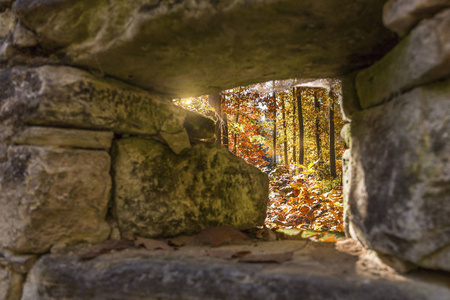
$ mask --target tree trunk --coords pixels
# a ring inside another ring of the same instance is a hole
[[[334,110],[334,99],[330,95],[329,115],[329,141],[330,149],[329,153],[330,165],[330,174],[332,178],[335,178],[337,174],[336,173],[336,169],[335,148],[335,137]]]
[[[223,133],[223,145],[227,150],[229,149],[229,145],[228,128],[228,117],[226,113],[223,113],[223,121],[224,119],[223,125],[223,129],[222,127]]]
[[[284,141],[283,139],[284,151],[284,163],[285,165],[289,165],[288,153],[287,144],[287,135],[286,116],[286,112],[285,99],[282,99],[282,109],[283,125]]]
[[[320,130],[320,124],[319,120],[320,108],[320,103],[316,94],[314,94],[314,101],[316,113],[316,118],[315,125],[316,129],[315,131],[316,137],[317,157],[318,158],[320,164],[321,154],[321,149]]]
[[[222,98],[220,94],[215,94],[213,95],[208,95],[208,101],[211,107],[213,107],[215,111],[215,117],[214,115],[215,123],[215,143],[221,144],[221,114],[222,116],[221,109],[221,98]]]
[[[275,81],[272,81],[273,89],[273,102],[274,106],[273,117],[274,122],[273,127],[273,161],[274,167],[277,163],[276,152],[277,134],[277,126],[276,122],[277,116],[277,111],[276,94],[274,90],[275,85]]]
[[[292,142],[293,148],[293,153],[292,160],[295,164],[297,162],[296,145],[297,141],[296,132],[295,120],[296,116],[296,106],[294,102],[293,105],[293,111],[292,118],[293,136]],[[295,100],[296,88],[293,88],[293,98],[295,102]]]
[[[304,124],[302,106],[302,97],[301,90],[298,90],[297,101],[298,118],[299,128],[299,159],[298,163],[301,165],[304,165]]]

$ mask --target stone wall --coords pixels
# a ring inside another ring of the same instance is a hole
[[[450,14],[450,1],[413,1],[391,0],[385,5],[384,18],[387,26],[403,36],[402,41],[382,59],[370,67],[358,73],[353,81],[360,109],[349,110],[353,105],[354,97],[344,98],[344,108],[351,123],[343,134],[351,137],[351,149],[344,156],[346,215],[348,233],[367,247],[376,250],[384,260],[401,269],[407,269],[416,265],[427,268],[450,271],[450,67]],[[351,78],[347,83],[349,89],[353,88]]]
[[[127,236],[162,237],[194,233],[207,227],[230,225],[243,230],[264,224],[268,195],[268,176],[220,146],[202,141],[214,138],[214,122],[198,114],[186,111],[160,96],[111,79],[99,78],[85,71],[69,67],[48,65],[37,67],[16,67],[0,71],[0,299],[20,299],[21,288],[31,260],[26,260],[27,268],[18,269],[14,264],[18,257],[37,256],[69,246],[84,243],[98,243]]]
[[[450,272],[450,119],[450,2],[446,0],[388,0],[384,7],[383,18],[386,26],[399,35],[400,42],[389,52],[396,40],[379,22],[383,0],[283,1],[159,1],[153,6],[144,1],[0,0],[0,299],[19,299],[28,272],[43,255],[71,245],[101,242],[126,236],[160,237],[192,233],[209,226],[228,225],[243,229],[263,224],[267,200],[267,176],[219,146],[203,142],[214,137],[214,121],[172,105],[170,96],[214,92],[242,84],[273,78],[334,76],[343,75],[344,95],[342,110],[349,123],[342,132],[350,149],[344,155],[345,228],[347,233],[392,265],[403,270],[416,266]],[[40,277],[36,268],[32,276]]]

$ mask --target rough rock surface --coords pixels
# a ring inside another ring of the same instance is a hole
[[[183,124],[189,125],[190,120],[185,120],[187,111],[174,105],[167,99],[140,89],[112,80],[98,78],[85,71],[68,67],[45,66],[36,68],[23,68],[19,67],[3,71],[0,75],[0,120],[4,128],[0,134],[0,140],[8,140],[23,123],[35,125],[107,130],[117,133],[150,135],[165,134],[169,146],[179,149],[181,144],[183,149],[190,147],[189,138]],[[195,137],[207,138],[211,135],[204,128],[203,132],[193,130]],[[176,141],[177,145],[171,145],[170,140]],[[202,117],[197,116],[193,121],[198,121]]]
[[[185,246],[176,251],[151,251],[132,249],[101,256],[88,261],[79,260],[76,254],[45,255],[34,267],[28,277],[24,290],[23,300],[54,300],[65,299],[69,300],[112,299],[231,299],[266,300],[285,299],[324,300],[447,300],[450,296],[450,290],[442,281],[447,279],[430,274],[426,277],[402,276],[393,272],[351,241],[347,240],[336,245],[332,243],[310,243],[303,241],[262,242],[255,245],[253,241],[243,245],[231,245],[214,249],[198,246]],[[242,251],[268,255],[285,251],[295,251],[292,260],[281,264],[247,264],[208,256],[207,251],[211,253],[217,252],[234,253]]]
[[[52,245],[59,243],[86,242],[99,242],[106,239],[110,231],[105,219],[110,194],[111,182],[109,173],[110,167],[110,158],[107,152],[99,151],[74,150],[27,146],[11,146],[0,148],[0,228],[0,247],[23,253],[42,253],[48,251]]]
[[[447,7],[450,7],[450,0],[389,0],[385,5],[383,11],[383,21],[386,27],[394,31],[401,36],[406,35],[413,26],[423,19],[428,18]]]
[[[351,223],[359,239],[368,247],[386,255],[391,255],[423,267],[450,271],[450,192],[450,83],[449,80],[417,88],[381,106],[355,114],[352,121],[352,137],[351,154],[352,174],[350,195],[351,215]]]
[[[420,85],[426,84],[447,77],[450,73],[450,8],[440,13],[433,18],[422,22],[386,56],[372,66],[358,74],[356,80],[356,86],[361,106],[365,109],[381,104],[394,96]]]
[[[212,0],[158,1],[138,0],[134,1],[48,0],[16,0],[16,9],[21,22],[38,35],[41,47],[50,53],[54,52],[66,64],[86,67],[144,88],[174,96],[189,96],[203,94],[214,94],[227,88],[279,78],[327,78],[348,73],[369,65],[386,53],[395,41],[395,35],[384,27],[380,18],[385,0],[331,0],[327,1],[307,0],[232,0],[220,1]]]
[[[21,298],[24,280],[24,275],[17,272],[13,268],[8,260],[0,256],[0,300],[18,300]]]
[[[340,102],[340,109],[343,120],[350,123],[353,113],[362,110],[358,97],[355,85],[357,84],[355,83],[357,72],[355,72],[345,76],[341,78],[342,84],[342,98]]]
[[[268,176],[234,155],[221,146],[214,144],[197,144],[177,155],[169,151],[168,147],[156,141],[132,138],[116,140],[116,152],[113,158],[116,214],[119,222],[119,226],[123,236],[130,234],[147,237],[168,236],[194,232],[200,229],[214,226],[229,225],[240,229],[244,229],[263,224],[266,214],[268,194]]]
[[[12,139],[14,144],[49,146],[81,148],[96,149],[109,149],[111,146],[112,140],[114,136],[113,132],[70,129],[31,126],[25,128]]]

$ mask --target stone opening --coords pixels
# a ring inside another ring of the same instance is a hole
[[[362,276],[349,255],[339,256],[352,261],[328,277],[319,272],[324,267],[314,245],[305,246],[306,256],[296,247],[291,262],[275,267],[265,264],[245,265],[206,255],[192,258],[203,248],[192,248],[177,259],[170,254],[143,250],[108,253],[85,262],[70,245],[84,249],[85,242],[102,245],[118,227],[123,235],[138,232],[181,234],[180,228],[195,230],[198,223],[208,226],[225,222],[241,229],[264,218],[264,213],[250,220],[247,213],[266,209],[256,198],[267,199],[267,195],[255,195],[268,180],[259,170],[240,163],[221,147],[198,142],[214,136],[214,122],[174,106],[169,99],[191,95],[212,94],[236,86],[278,78],[341,78],[343,83],[342,111],[349,124],[350,149],[344,157],[344,192],[347,202],[346,232],[365,247],[356,251],[368,251],[403,273],[417,267],[443,272],[446,281],[450,270],[449,197],[449,51],[450,14],[448,1],[358,0],[200,1],[140,1],[0,0],[0,297],[4,299],[46,299],[50,298],[101,299],[113,294],[120,298],[130,298],[130,285],[138,299],[153,295],[157,298],[230,298],[292,298],[302,293],[307,299],[334,298],[449,299],[449,289],[428,273],[431,283],[410,275],[378,272],[387,265],[371,265],[372,260],[359,263],[369,268]],[[156,199],[164,193],[176,206],[161,201],[161,205],[147,207],[138,199],[145,193]],[[112,189],[119,227],[105,221]],[[158,180],[159,176],[190,186],[179,192],[179,185]],[[217,169],[224,175],[229,191],[214,176]],[[184,193],[196,201],[194,205],[176,197]],[[223,206],[238,214],[217,214]],[[159,209],[164,217],[155,217]]]

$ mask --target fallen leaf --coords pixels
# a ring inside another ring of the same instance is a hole
[[[86,260],[94,258],[102,254],[108,253],[114,250],[121,250],[129,248],[134,246],[134,243],[129,240],[124,239],[120,240],[110,240],[102,244],[93,246],[93,247],[89,249],[89,251],[81,253],[78,257],[81,259]]]
[[[266,254],[253,254],[247,255],[240,259],[239,262],[254,263],[282,263],[291,260],[293,256],[293,252],[291,251],[289,252],[278,253]]]
[[[229,260],[232,259],[237,258],[241,258],[251,253],[251,251],[241,251],[235,252],[237,251],[223,250],[217,250],[211,251],[213,250],[207,250],[207,252],[208,256],[225,259]]]
[[[184,246],[185,244],[184,242],[177,240],[168,240],[168,242],[167,242],[169,246],[176,247],[178,248]]]
[[[139,237],[136,237],[136,239],[134,242],[135,246],[139,246],[143,245],[147,250],[159,250],[157,249],[164,250],[173,250],[173,248],[171,247],[166,243],[162,241],[151,239]]]
[[[197,241],[204,244],[208,244],[212,247],[217,247],[224,244],[227,244],[239,241],[250,240],[248,236],[237,230],[231,227],[226,226],[224,227],[213,227],[205,229],[199,233],[196,237]]]

